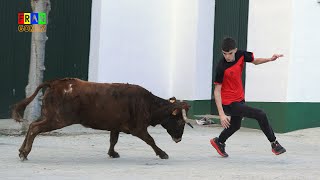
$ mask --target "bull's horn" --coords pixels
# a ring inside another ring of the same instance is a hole
[[[185,121],[192,129],[193,127],[189,121],[191,120],[187,118],[186,111],[185,109],[182,109],[182,113],[184,121]]]

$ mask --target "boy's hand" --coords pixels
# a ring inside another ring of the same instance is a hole
[[[283,54],[274,54],[270,59],[270,61],[274,61],[280,57],[283,57]]]
[[[221,114],[220,119],[222,127],[226,129],[229,128],[230,124],[230,116],[222,115]]]

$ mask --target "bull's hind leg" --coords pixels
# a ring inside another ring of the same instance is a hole
[[[19,156],[21,160],[27,160],[27,156],[31,150],[32,143],[31,146],[28,146],[29,148],[29,150],[27,150],[27,144],[29,138],[27,138],[33,135],[33,132],[32,134],[31,129],[35,126],[39,124],[44,123],[44,120],[39,119],[35,121],[30,124],[25,138],[22,145],[21,146],[19,150]]]
[[[32,145],[36,136],[41,133],[43,132],[47,132],[65,127],[66,125],[67,124],[57,123],[53,121],[49,121],[44,119],[41,120],[41,119],[31,123],[28,130],[27,134],[23,143],[20,149],[19,150],[19,156],[22,161],[25,160],[27,160],[27,157],[30,152],[32,148]]]
[[[22,145],[21,146],[19,150],[20,153],[24,148],[26,144],[27,138],[25,138]],[[42,120],[40,119],[37,120],[32,123],[36,123]],[[28,135],[28,132],[27,133]],[[26,136],[27,136],[27,135],[26,134]]]
[[[167,154],[156,145],[154,140],[150,135],[146,129],[145,131],[144,131],[137,133],[132,133],[132,135],[136,136],[143,140],[144,141],[149,145],[152,147],[156,154],[157,155],[162,159],[167,159],[170,157]]]
[[[118,153],[114,150],[114,148],[118,140],[119,134],[119,132],[117,131],[111,131],[110,134],[110,147],[108,153],[110,157],[114,158],[118,158],[120,157]]]

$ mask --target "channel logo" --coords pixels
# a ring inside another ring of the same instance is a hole
[[[21,32],[46,32],[46,17],[47,19],[46,13],[41,12],[35,13],[23,12],[19,12],[18,15],[18,31]]]

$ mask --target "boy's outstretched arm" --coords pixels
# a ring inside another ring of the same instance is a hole
[[[267,62],[274,61],[279,58],[284,56],[282,55],[284,54],[275,54],[270,58],[255,58],[253,62],[252,63],[256,65],[262,64]]]

